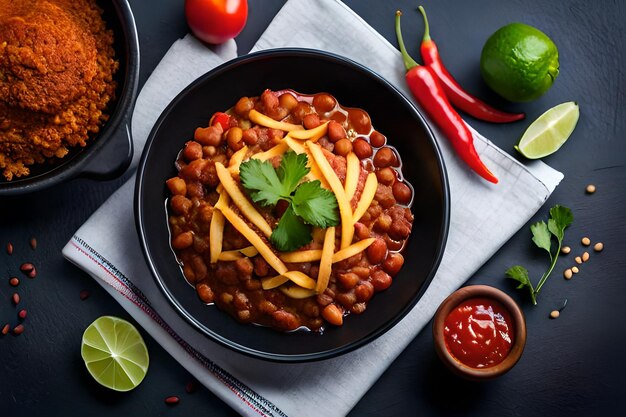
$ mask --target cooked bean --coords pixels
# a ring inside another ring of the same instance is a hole
[[[199,297],[203,302],[208,304],[213,302],[214,300],[214,293],[213,291],[208,284],[204,283],[200,283],[196,285],[196,290]]]
[[[240,321],[246,322],[249,321],[252,317],[250,312],[248,309],[244,309],[237,312],[237,315]]]
[[[343,138],[336,142],[334,146],[334,153],[338,155],[346,157],[352,150],[353,148],[352,142],[348,139],[347,138]]]
[[[402,267],[404,263],[404,258],[402,254],[396,252],[392,252],[388,254],[388,255],[383,264],[383,270],[392,276],[396,275]]]
[[[196,281],[200,281],[204,280],[207,276],[208,270],[207,266],[202,257],[198,255],[193,255],[190,261],[192,269],[193,269]]]
[[[329,304],[333,301],[333,298],[327,294],[319,294],[317,297],[317,301],[320,306],[325,306]]]
[[[383,147],[378,150],[373,159],[374,166],[379,167],[377,168],[382,168],[394,165],[397,163],[397,157],[392,149],[388,147]]]
[[[334,143],[342,139],[347,137],[346,132],[343,126],[339,123],[333,120],[331,120],[328,125],[327,135],[330,141]]]
[[[277,307],[272,302],[265,300],[264,300],[260,302],[259,307],[259,311],[266,314],[271,314],[277,310]]]
[[[354,224],[355,231],[355,235],[361,240],[365,239],[370,237],[370,229],[362,223],[358,222]]]
[[[189,161],[193,161],[193,160],[202,158],[203,154],[202,149],[202,145],[195,141],[188,141],[185,145],[183,152],[183,156]]]
[[[387,251],[387,246],[384,240],[378,237],[366,250],[367,254],[367,257],[371,265],[376,265],[380,263],[385,259]]]
[[[407,205],[411,201],[412,195],[412,191],[410,187],[405,183],[400,181],[396,181],[392,186],[392,190],[394,197],[398,203]]]
[[[284,108],[288,111],[290,112],[297,106],[298,102],[298,101],[292,94],[288,93],[285,93],[279,96],[279,105]]]
[[[220,297],[221,302],[227,305],[231,303],[234,297],[233,296],[233,295],[227,292],[225,292],[221,294]]]
[[[396,181],[397,176],[395,170],[390,167],[384,167],[376,170],[376,175],[379,183],[390,186]]]
[[[345,293],[338,293],[335,298],[336,302],[337,302],[346,310],[348,310],[355,304],[356,300],[356,296],[354,292],[347,292]]]
[[[239,99],[234,108],[234,111],[239,115],[247,118],[248,116],[249,111],[253,109],[254,107],[254,103],[250,98],[246,97],[243,97]]]
[[[360,303],[355,303],[350,310],[352,313],[357,314],[362,314],[366,309],[366,303],[364,302],[358,302]]]
[[[370,144],[375,147],[383,147],[386,142],[386,138],[384,135],[377,131],[373,131],[370,135]]]
[[[300,324],[299,320],[291,313],[287,312],[283,310],[276,310],[272,315],[276,327],[286,330],[295,330]]]
[[[355,293],[356,297],[359,302],[366,302],[370,300],[374,293],[374,287],[372,283],[368,281],[364,281],[357,285],[355,289]]]
[[[356,274],[352,272],[348,272],[346,273],[341,273],[337,274],[337,279],[340,284],[346,289],[350,289],[354,288],[361,278]]]
[[[329,112],[334,109],[337,103],[335,98],[328,94],[321,93],[314,96],[312,101],[313,105],[318,112],[323,113]]]
[[[243,131],[238,127],[233,128],[229,129],[226,135],[227,137],[227,141],[228,145],[233,151],[237,151],[244,147],[243,135]]]
[[[190,247],[193,243],[193,233],[190,231],[186,231],[176,236],[172,241],[172,247],[177,250],[181,250]]]
[[[353,143],[353,150],[356,155],[359,159],[365,159],[371,157],[373,153],[371,145],[366,141],[362,138],[357,138]]]
[[[253,262],[248,258],[242,258],[235,261],[235,267],[239,274],[249,278],[252,275],[254,268]]]
[[[314,110],[311,105],[305,102],[298,102],[298,103],[294,109],[292,110],[292,114],[295,119],[296,122],[298,123],[302,122],[305,116],[314,112]]]
[[[386,214],[383,214],[377,218],[376,222],[374,226],[375,230],[381,233],[385,233],[388,231],[392,224],[392,220],[390,216]]]
[[[303,124],[306,129],[312,129],[319,126],[321,123],[319,116],[315,113],[310,113],[312,114],[307,114],[303,119]]]
[[[175,213],[179,215],[183,215],[187,213],[191,207],[192,204],[190,200],[182,195],[174,195],[170,200],[170,205],[172,209]]]
[[[203,128],[204,127],[199,127],[195,130],[194,135],[194,139],[198,142],[203,145],[214,146],[219,146],[222,142],[222,137],[223,129],[220,124],[216,124],[216,125]]]
[[[187,190],[186,187],[186,182],[182,178],[178,177],[174,177],[167,180],[166,183],[167,186],[172,195],[178,195],[185,196]]]
[[[372,273],[372,284],[376,292],[382,291],[386,289],[391,285],[392,281],[392,276],[381,270],[377,270]]]
[[[339,307],[334,304],[328,304],[322,312],[322,317],[331,324],[337,326],[341,326],[343,323],[343,314]]]
[[[242,292],[236,292],[234,296],[233,300],[233,304],[237,310],[246,310],[250,307],[248,297]]]

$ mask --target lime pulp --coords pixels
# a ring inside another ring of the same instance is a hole
[[[536,119],[527,129],[524,133],[515,149],[527,158],[532,159],[538,159],[549,155],[557,151],[567,140],[575,128],[579,119],[579,105],[572,101],[560,104],[548,110]]]
[[[102,316],[89,325],[83,334],[81,348],[81,355],[89,372],[96,381],[106,387],[118,391],[128,391],[139,385],[146,375],[149,363],[148,351],[144,341],[137,329],[127,321],[113,316]]]

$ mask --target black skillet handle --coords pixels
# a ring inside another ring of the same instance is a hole
[[[119,126],[110,138],[108,142],[100,151],[97,156],[87,163],[86,167],[78,174],[78,177],[101,181],[110,180],[119,177],[127,170],[131,163],[133,156],[133,144],[130,129],[129,118],[126,118]]]

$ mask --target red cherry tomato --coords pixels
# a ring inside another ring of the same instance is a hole
[[[196,37],[208,43],[215,44],[220,44],[235,37],[241,32],[245,25],[247,20],[248,10],[247,0],[185,0],[185,13],[188,25]]]

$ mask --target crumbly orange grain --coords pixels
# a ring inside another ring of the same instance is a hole
[[[88,139],[96,133],[107,119],[107,105],[114,96],[116,85],[112,77],[119,66],[114,56],[112,31],[106,29],[100,10],[94,0],[0,0],[0,170],[7,181],[29,174],[29,165],[43,162],[51,158],[63,158],[73,146],[85,146]]]

